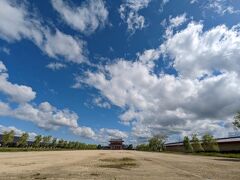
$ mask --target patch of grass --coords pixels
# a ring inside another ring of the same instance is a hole
[[[47,179],[47,177],[43,176],[42,177],[40,173],[35,173],[37,174],[33,174],[33,178],[36,179]]]
[[[92,173],[89,175],[94,176],[99,176],[101,174],[97,173]]]
[[[112,168],[123,169],[135,167],[137,166],[137,163],[133,162],[126,162],[122,163],[119,163],[105,164],[100,165],[99,167],[108,168]]]
[[[108,164],[103,164],[99,165],[99,167],[108,168],[126,169],[134,167],[138,166],[137,165],[136,160],[132,158],[126,157],[122,157],[124,158],[113,158],[99,159],[102,161]]]
[[[135,161],[135,159],[127,157],[122,157],[124,158],[112,158],[100,159],[101,161],[110,162],[122,162],[131,161]]]

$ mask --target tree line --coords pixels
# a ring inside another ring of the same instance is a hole
[[[185,152],[190,152],[188,153],[197,152],[219,152],[219,148],[218,144],[213,136],[207,133],[202,136],[201,141],[197,136],[197,134],[193,134],[191,138],[191,139],[187,136],[185,136],[183,140],[183,144]],[[163,151],[166,149],[165,144],[166,140],[166,136],[158,135],[157,135],[149,139],[148,143],[142,144],[136,146],[136,150],[145,151],[159,151],[157,152]],[[234,117],[233,125],[236,129],[240,129],[240,111],[236,113],[236,114]]]
[[[15,134],[16,133],[12,130],[8,132],[6,130],[2,135],[2,147],[10,147],[29,148],[38,148],[57,149],[97,149],[97,145],[93,144],[87,144],[76,141],[67,141],[62,139],[58,140],[57,138],[53,138],[52,136],[45,136],[39,135],[35,136],[34,140],[32,141],[28,141],[29,137],[29,135],[28,133],[24,133],[19,137],[17,138],[16,142],[14,142]]]
[[[202,136],[202,140],[199,140],[198,136],[197,138],[197,134],[193,134],[192,137],[191,141],[190,138],[187,136],[184,137],[183,143],[185,151],[186,152],[192,153],[193,152],[219,152],[219,149],[218,144],[212,135],[211,135],[207,133],[206,134]]]
[[[187,136],[184,137],[183,144],[186,153],[187,152],[191,153],[194,152],[218,152],[219,150],[218,144],[217,143],[213,136],[207,133],[204,135],[203,135],[201,141],[197,136],[197,134],[193,134],[191,138],[191,139]],[[166,143],[166,136],[158,135],[155,136],[149,139],[148,143],[144,144],[139,144],[141,145],[136,146],[136,150],[145,151],[151,151],[160,152],[166,150],[165,141]]]
[[[141,144],[136,146],[136,150],[145,151],[153,151],[160,152],[165,150],[165,145],[166,139],[167,137],[163,135],[155,135],[155,136],[150,139],[149,139],[148,143],[145,144]]]

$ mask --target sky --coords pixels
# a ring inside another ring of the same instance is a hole
[[[158,134],[168,135],[168,142],[181,140],[185,135],[210,133],[216,137],[225,137],[239,134],[232,126],[233,116],[240,108],[240,0],[124,0],[120,1],[108,0],[52,0],[46,1],[28,0],[0,0],[0,132],[8,131],[12,129],[19,135],[24,132],[29,132],[32,139],[36,134],[49,135],[61,139],[79,141],[87,143],[97,143],[106,144],[110,138],[123,138],[126,143],[136,144],[145,142],[151,137]]]

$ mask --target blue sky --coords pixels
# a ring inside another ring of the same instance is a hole
[[[197,0],[125,0],[121,1],[87,0],[82,1],[66,0],[33,1],[1,0],[0,5],[0,114],[0,131],[13,129],[19,134],[25,131],[34,134],[50,135],[69,140],[77,140],[89,143],[105,143],[110,138],[123,138],[126,142],[135,144],[146,141],[150,137],[156,134],[167,134],[170,141],[180,140],[184,135],[211,133],[218,137],[226,136],[236,133],[231,124],[234,113],[240,109],[239,57],[240,33],[239,27],[240,7],[240,0],[207,0],[203,1]]]

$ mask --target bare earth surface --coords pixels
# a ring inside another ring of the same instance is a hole
[[[178,180],[185,179],[209,179],[224,180],[233,179],[240,180],[240,159],[233,159],[214,157],[183,155],[172,154],[129,151],[99,151],[101,150],[85,151],[81,151],[68,151],[34,152],[26,152],[0,153],[0,179],[59,179],[85,179],[135,179],[137,180],[142,179],[174,179]]]

